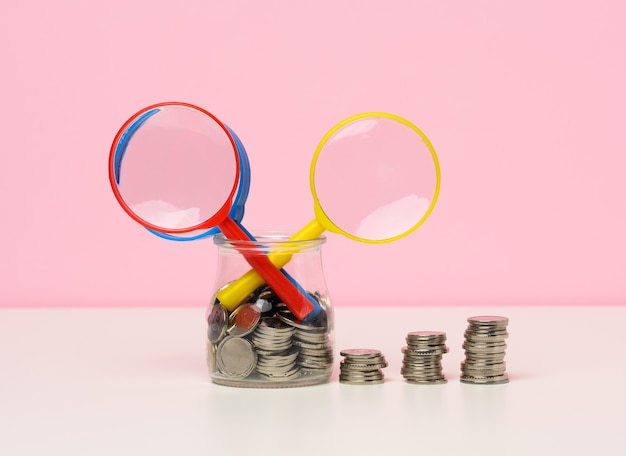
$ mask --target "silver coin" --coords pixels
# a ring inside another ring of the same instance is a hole
[[[481,341],[484,339],[488,341],[505,340],[509,335],[507,331],[497,332],[476,332],[469,329],[464,332],[465,338],[475,339]]]
[[[359,380],[363,381],[366,380],[373,380],[380,379],[384,378],[384,374],[380,371],[370,372],[360,372],[356,373],[350,372],[345,372],[341,371],[339,375],[339,378],[347,380],[355,380],[353,381]]]
[[[257,362],[257,355],[251,343],[243,338],[228,336],[219,344],[216,354],[216,365],[219,371],[225,375],[236,378],[246,378],[254,369]]]
[[[332,364],[332,359],[316,358],[310,358],[312,357],[304,358],[298,357],[297,361],[299,366],[313,367],[317,368],[321,367],[325,367]]]
[[[324,369],[328,368],[332,366],[332,362],[321,360],[318,361],[309,359],[298,359],[297,365],[304,368],[315,369]]]
[[[312,361],[331,361],[333,360],[333,356],[332,352],[322,352],[313,354],[307,353],[303,353],[300,349],[299,355],[299,359],[304,360],[304,359],[308,359]]]
[[[478,330],[470,327],[466,329],[465,334],[466,336],[470,336],[476,338],[482,338],[497,337],[506,338],[510,335],[506,329],[498,330]]]
[[[504,367],[506,364],[504,359],[483,359],[475,361],[470,358],[466,357],[464,361],[460,365],[479,366],[492,367],[490,366],[498,367]]]
[[[257,368],[262,367],[268,369],[278,369],[287,366],[292,366],[296,364],[296,358],[290,359],[286,357],[259,357],[257,363]]]
[[[299,348],[299,356],[301,359],[322,360],[329,360],[334,358],[332,351],[307,352]]]
[[[268,337],[261,334],[255,333],[251,338],[257,347],[262,345],[275,350],[280,349],[280,347],[287,348],[293,345],[291,338],[287,337]]]
[[[295,361],[299,353],[298,350],[293,348],[277,353],[265,354],[268,352],[263,352],[257,351],[259,358],[259,362],[269,362],[290,363]]]
[[[289,349],[294,346],[290,340],[270,340],[254,337],[251,339],[256,348],[262,351],[273,352],[278,352],[283,351]]]
[[[508,375],[504,374],[503,375],[482,377],[461,375],[460,382],[468,384],[480,384],[484,385],[489,384],[505,384],[509,382]]]
[[[413,369],[405,367],[402,367],[400,371],[403,376],[410,375],[417,375],[421,376],[430,375],[442,375],[441,370],[442,369]]]
[[[441,368],[425,368],[427,369],[419,368],[414,368],[405,366],[401,366],[400,372],[403,376],[412,375],[438,375],[442,377],[443,373]]]
[[[413,341],[409,339],[407,341],[407,345],[409,348],[416,349],[428,350],[431,349],[438,349],[442,347],[446,347],[444,342],[440,343],[434,343],[423,341]]]
[[[409,356],[405,355],[403,358],[404,362],[417,365],[441,365],[442,359],[442,355],[436,356]]]
[[[409,351],[408,356],[424,357],[433,357],[442,355],[448,352],[449,350],[447,346],[413,346],[409,345],[405,347],[406,351]]]
[[[382,369],[360,370],[353,370],[342,368],[340,366],[340,374],[346,376],[350,376],[362,378],[365,377],[372,377],[383,376],[384,374]]]
[[[473,358],[477,360],[488,359],[503,359],[506,353],[504,351],[494,352],[489,353],[469,350],[470,351],[465,351],[467,357]]]
[[[266,379],[275,382],[289,381],[296,377],[300,376],[300,369],[297,367],[295,367],[290,370],[286,372],[282,373],[272,373],[266,374],[260,373]]]
[[[258,331],[267,330],[270,332],[283,332],[291,334],[295,331],[294,327],[288,325],[279,319],[272,317],[264,317],[260,320]]]
[[[476,368],[476,369],[481,368],[501,368],[505,366],[504,359],[490,360],[484,360],[476,361],[470,358],[466,357],[464,361],[461,365],[461,367],[466,366]]]
[[[364,356],[355,356],[351,355],[347,356],[344,355],[344,362],[348,364],[362,364],[375,363],[386,360],[382,354],[379,355],[369,356],[370,355]]]
[[[436,349],[429,349],[425,350],[417,349],[413,349],[407,346],[401,348],[402,353],[406,356],[431,356],[442,355],[448,352],[448,347],[443,347]]]
[[[442,375],[419,375],[405,374],[407,375],[403,375],[404,380],[430,382],[442,380],[445,380],[445,377]]]
[[[465,350],[474,352],[477,351],[485,351],[490,350],[493,352],[502,352],[506,350],[507,346],[506,342],[474,342],[466,340],[462,346]]]
[[[311,350],[315,350],[326,349],[328,345],[323,343],[312,343],[306,342],[299,340],[295,339],[293,343],[299,347],[302,348]]]
[[[423,338],[427,339],[436,338],[444,338],[446,337],[446,333],[442,331],[413,331],[408,333],[407,332],[407,337],[412,338]]]
[[[353,366],[340,363],[340,369],[345,372],[372,372],[379,371],[387,367],[386,363],[377,364],[369,365],[357,365]]]
[[[291,363],[283,366],[268,366],[257,364],[256,368],[258,372],[267,375],[283,375],[295,369],[296,367],[295,363]]]
[[[339,381],[340,383],[348,385],[354,385],[358,386],[365,385],[375,385],[382,384],[384,383],[384,379],[379,379],[367,380],[359,381],[361,380],[356,381],[351,379],[344,379],[340,378]]]
[[[288,349],[293,346],[291,340],[277,340],[265,339],[257,337],[252,337],[252,341],[257,349],[270,352],[283,351]]]
[[[446,384],[447,380],[444,378],[439,378],[441,379],[427,380],[420,380],[406,379],[407,384],[422,385],[435,385]]]
[[[309,334],[313,335],[314,334],[327,334],[328,332],[328,327],[324,325],[318,325],[308,324],[310,325],[304,326],[301,328],[296,328],[297,333],[303,335]]]
[[[489,355],[478,355],[474,353],[470,353],[466,352],[465,359],[464,361],[471,364],[488,364],[501,363],[505,361],[505,357],[503,356],[486,357]]]
[[[216,343],[226,334],[228,316],[226,311],[222,305],[216,300],[207,318],[208,324],[208,338],[211,342]]]
[[[422,367],[408,366],[403,363],[400,369],[401,373],[425,374],[430,374],[437,373],[441,375],[442,371],[441,367]]]
[[[307,332],[299,330],[294,331],[294,339],[304,342],[311,343],[321,343],[328,344],[330,341],[329,335],[325,331],[320,333],[314,332]]]
[[[292,338],[290,333],[279,332],[275,332],[264,330],[259,330],[257,329],[254,333],[252,337],[257,340],[266,342],[267,343],[280,343],[291,342]]]
[[[509,321],[508,317],[500,316],[492,316],[482,315],[480,316],[476,316],[468,317],[467,321],[471,324],[486,325],[507,325]]]
[[[431,331],[415,331],[407,334],[406,339],[407,343],[416,342],[427,342],[433,344],[439,344],[445,342],[447,337],[445,332]]]
[[[378,357],[382,356],[381,350],[360,348],[361,349],[346,349],[340,351],[340,355],[346,357],[364,358],[371,357]]]
[[[385,368],[388,366],[387,363],[383,363],[372,365],[347,365],[343,363],[340,363],[340,367],[343,372],[368,372],[377,370]]]
[[[314,368],[325,367],[333,364],[333,358],[323,358],[301,357],[297,357],[297,364],[301,366],[316,367]]]
[[[506,373],[506,368],[483,369],[479,369],[465,368],[462,370],[462,374],[466,376],[487,377],[502,375]]]

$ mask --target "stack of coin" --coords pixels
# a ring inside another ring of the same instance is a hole
[[[382,368],[387,367],[387,363],[381,351],[373,349],[347,349],[340,352],[344,359],[340,364],[340,372],[339,379],[340,383],[355,385],[365,385],[380,384],[384,382],[384,375]]]
[[[282,381],[291,379],[294,375],[298,374],[298,367],[296,363],[298,353],[298,349],[292,343],[292,336],[295,330],[294,328],[275,318],[271,317],[263,317],[251,336],[258,358],[256,368],[257,372],[268,380],[277,381]]]
[[[333,359],[333,355],[332,348],[327,329],[323,327],[300,327],[295,330],[293,339],[293,343],[299,348],[299,353],[297,362],[300,367],[307,370],[307,372],[320,370],[324,371],[332,367]]]
[[[293,343],[298,347],[299,351],[297,362],[301,368],[303,374],[314,375],[320,371],[327,371],[332,368],[333,358],[332,345],[329,335],[328,321],[326,311],[322,309],[317,316],[310,321],[300,321],[293,315],[289,309],[282,307],[280,303],[277,307],[276,317],[285,323],[295,328],[293,339]]]
[[[465,353],[465,360],[461,365],[461,382],[472,384],[501,384],[509,381],[504,360],[506,347],[505,340],[508,336],[507,327],[509,318],[498,316],[475,316],[468,318],[469,325],[465,333],[465,340],[463,346]]]
[[[446,338],[446,332],[430,331],[418,331],[409,333],[406,337],[407,346],[401,348],[404,355],[401,373],[408,383],[417,384],[442,384],[447,382],[442,372],[442,365],[441,363],[443,355],[448,352],[448,348],[445,344]]]

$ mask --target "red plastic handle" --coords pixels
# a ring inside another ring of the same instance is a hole
[[[295,316],[301,320],[310,314],[315,306],[296,287],[270,260],[266,255],[260,255],[256,253],[243,250],[241,252],[247,261],[283,301]],[[227,217],[218,226],[226,238],[233,240],[252,241],[246,233],[231,218]]]

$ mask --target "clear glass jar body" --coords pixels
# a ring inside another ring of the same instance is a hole
[[[214,292],[207,314],[207,362],[212,381],[218,384],[237,387],[272,388],[308,386],[327,382],[332,372],[334,353],[334,314],[324,276],[321,258],[321,248],[326,240],[324,236],[315,239],[295,241],[289,241],[291,233],[279,231],[252,232],[256,241],[232,241],[219,234],[213,238],[219,252]],[[279,296],[259,278],[234,296],[239,296],[233,303],[230,295],[227,301],[224,292],[230,293],[240,282],[234,282],[252,269],[245,257],[250,255],[268,255],[272,258],[288,255],[289,260],[282,268],[321,308],[309,317],[298,320]]]

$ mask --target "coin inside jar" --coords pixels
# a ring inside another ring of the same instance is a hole
[[[226,333],[227,323],[228,319],[225,308],[216,300],[207,318],[208,326],[208,339],[214,343],[218,342]]]
[[[229,320],[228,334],[232,336],[241,337],[250,333],[255,329],[259,322],[261,317],[261,309],[253,303],[246,303],[236,308],[229,316]]]
[[[220,372],[231,377],[240,378],[245,378],[253,371],[257,364],[257,355],[251,343],[243,338],[229,336],[222,341],[217,350],[216,357],[216,365]]]

